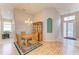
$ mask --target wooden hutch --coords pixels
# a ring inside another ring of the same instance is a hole
[[[41,22],[34,22],[33,25],[33,32],[38,32],[39,34],[38,39],[39,37],[38,41],[42,41],[43,39],[43,23]]]

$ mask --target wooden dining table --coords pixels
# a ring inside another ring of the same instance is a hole
[[[28,41],[32,39],[32,35],[31,34],[29,35],[21,35],[21,37],[24,41],[24,45],[27,45],[28,47]]]
[[[32,39],[32,35],[31,34],[29,35],[24,35],[20,36],[24,39],[28,39],[26,40]]]

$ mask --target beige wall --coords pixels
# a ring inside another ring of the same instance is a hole
[[[78,41],[79,39],[79,12],[75,14],[76,16],[76,37]]]
[[[76,16],[76,39],[77,39],[75,43],[77,43],[74,45],[79,46],[79,12],[76,13],[74,13]]]
[[[32,25],[25,24],[24,20],[25,21],[29,16],[32,16],[33,23],[34,22],[42,21],[43,23],[43,40],[52,41],[62,41],[61,36],[61,22],[59,13],[55,10],[57,9],[51,8],[47,8],[45,9],[41,11],[40,11],[34,15],[33,16],[29,14],[24,12],[25,11],[19,10],[15,10],[15,24],[16,28],[15,26],[16,33],[20,33],[24,31],[24,32],[28,33],[28,34],[32,32]],[[47,18],[48,18],[51,17],[53,21],[53,25],[52,23],[53,27],[52,25],[53,30],[52,28],[53,32],[51,33],[47,33]]]
[[[30,24],[26,24],[25,21],[26,20],[31,16],[31,18],[33,18],[32,15],[29,14],[21,10],[19,10],[15,9],[15,24],[16,28],[15,26],[16,33],[27,32],[25,33],[30,34],[32,31],[32,25]]]
[[[0,15],[0,41],[1,39],[1,13]]]
[[[35,15],[34,20],[34,22],[42,21],[43,23],[43,39],[49,41],[62,41],[61,36],[61,22],[59,13],[55,10],[57,9],[51,8],[47,8],[45,9],[42,11],[41,11]],[[52,28],[53,32],[51,33],[47,33],[47,18],[48,18],[51,17],[53,21],[53,22],[52,26],[53,24]]]

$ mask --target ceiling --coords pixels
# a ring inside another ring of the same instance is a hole
[[[22,3],[18,3],[14,4],[15,3],[9,4],[11,3],[7,4],[3,3],[5,4],[0,4],[0,8],[8,8],[12,9],[13,8],[17,8],[23,10],[24,10],[29,13],[34,14],[40,11],[41,10],[45,9],[43,8],[53,7],[51,8],[56,8],[56,9],[61,15],[75,12],[79,11],[79,4],[77,3],[25,3],[27,4],[24,3],[20,4]]]

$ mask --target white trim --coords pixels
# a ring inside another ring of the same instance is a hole
[[[64,41],[64,39],[46,39],[42,41],[54,42],[54,41],[57,42],[55,41],[63,43]]]

